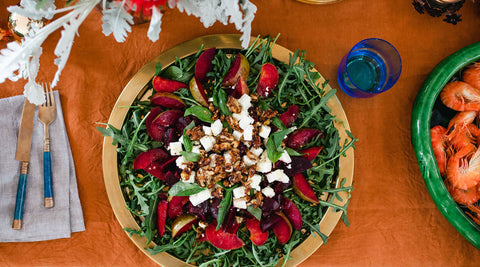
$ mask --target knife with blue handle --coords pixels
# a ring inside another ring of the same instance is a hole
[[[15,159],[21,162],[21,167],[17,191],[14,214],[14,219],[12,228],[15,229],[20,230],[22,227],[23,212],[27,185],[28,168],[30,157],[31,145],[32,141],[33,125],[35,113],[36,106],[25,99],[23,108],[21,121],[18,135],[16,152]]]

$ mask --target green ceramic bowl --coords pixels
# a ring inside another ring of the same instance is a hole
[[[457,230],[461,234],[476,247],[480,250],[480,227],[468,217],[456,203],[450,195],[444,184],[439,171],[432,148],[430,134],[430,129],[432,113],[436,100],[440,92],[447,82],[461,70],[466,66],[476,61],[480,60],[480,41],[462,49],[452,54],[437,65],[427,78],[416,98],[413,109],[411,125],[412,131],[412,142],[423,178],[429,192],[438,208],[444,216]]]

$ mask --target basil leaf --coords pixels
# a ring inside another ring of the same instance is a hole
[[[295,150],[291,148],[287,147],[286,146],[285,151],[287,151],[288,155],[291,156],[301,156],[305,155],[305,153],[301,153],[296,151],[297,150]]]
[[[182,135],[183,140],[183,144],[185,148],[185,151],[190,152],[191,152],[193,147],[192,142],[190,138],[186,133],[186,130],[191,129],[195,126],[195,122],[193,120],[191,123],[184,128],[183,133],[183,137]]]
[[[218,213],[217,218],[217,225],[216,229],[217,231],[220,227],[229,211],[232,204],[233,195],[233,188],[227,188],[225,192],[224,198],[222,200],[219,205]]]
[[[219,108],[222,114],[225,115],[231,116],[232,114],[228,108],[227,104],[228,98],[226,92],[222,89],[220,88],[217,93],[217,104],[218,104],[217,108]]]
[[[180,151],[181,154],[187,161],[192,162],[198,162],[201,156],[201,154],[187,151]]]
[[[169,189],[168,194],[171,196],[189,196],[205,190],[205,188],[199,186],[198,184],[194,183],[188,183],[181,181],[180,181],[176,183]]]
[[[157,76],[161,73],[162,69],[162,64],[159,62],[158,62],[155,67],[155,76]]]
[[[274,163],[281,157],[281,155],[284,151],[281,147],[281,143],[286,136],[290,133],[294,131],[295,128],[288,128],[288,129],[277,132],[271,134],[268,140],[266,145],[267,153],[268,158]]]
[[[180,79],[183,75],[183,71],[178,67],[174,66],[170,66],[162,72],[162,76],[165,78],[169,79],[176,80]]]
[[[262,210],[258,207],[248,206],[247,209],[248,212],[252,215],[258,220],[260,221],[261,219],[262,214]]]
[[[272,124],[274,125],[281,130],[283,130],[287,129],[285,125],[283,123],[278,117],[274,117],[272,120]]]
[[[213,123],[214,122],[212,119],[212,112],[208,109],[206,107],[200,106],[196,105],[198,106],[193,106],[185,110],[184,116],[193,115],[197,117],[199,119],[205,122]]]

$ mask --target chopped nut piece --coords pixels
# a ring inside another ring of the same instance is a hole
[[[197,126],[191,129],[187,129],[186,131],[186,134],[189,136],[192,141],[200,140],[205,134],[203,130],[202,126]]]
[[[242,107],[236,98],[235,98],[231,96],[228,97],[227,106],[232,113],[241,113],[242,109]]]

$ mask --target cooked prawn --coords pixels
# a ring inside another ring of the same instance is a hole
[[[447,133],[447,139],[451,145],[457,152],[467,147],[473,152],[476,148],[474,144],[476,140],[473,135],[471,131],[475,131],[477,133],[475,126],[472,122],[474,121],[477,115],[477,111],[464,111],[459,113],[453,118],[452,118],[448,126]]]
[[[462,80],[465,82],[478,89],[480,89],[480,64],[478,63],[474,63],[474,64],[470,66],[463,72],[462,76]]]
[[[447,157],[446,150],[446,137],[447,129],[440,125],[436,125],[438,126],[435,126],[430,130],[432,146],[433,150],[441,176],[445,178],[446,172]]]
[[[452,197],[457,203],[465,205],[473,204],[477,202],[480,198],[480,193],[478,185],[466,190],[463,190],[455,187],[448,182],[446,182],[446,185],[448,190]]]
[[[480,110],[480,90],[478,90],[469,84],[465,82],[459,81],[452,81],[454,82],[447,83],[440,93],[440,98],[444,105],[454,110],[459,111]]]
[[[467,147],[455,153],[455,154],[448,159],[446,172],[448,181],[455,187],[459,189],[466,190],[475,186],[479,183],[480,179],[480,149],[477,149],[475,153],[471,156],[470,156],[472,152]]]

